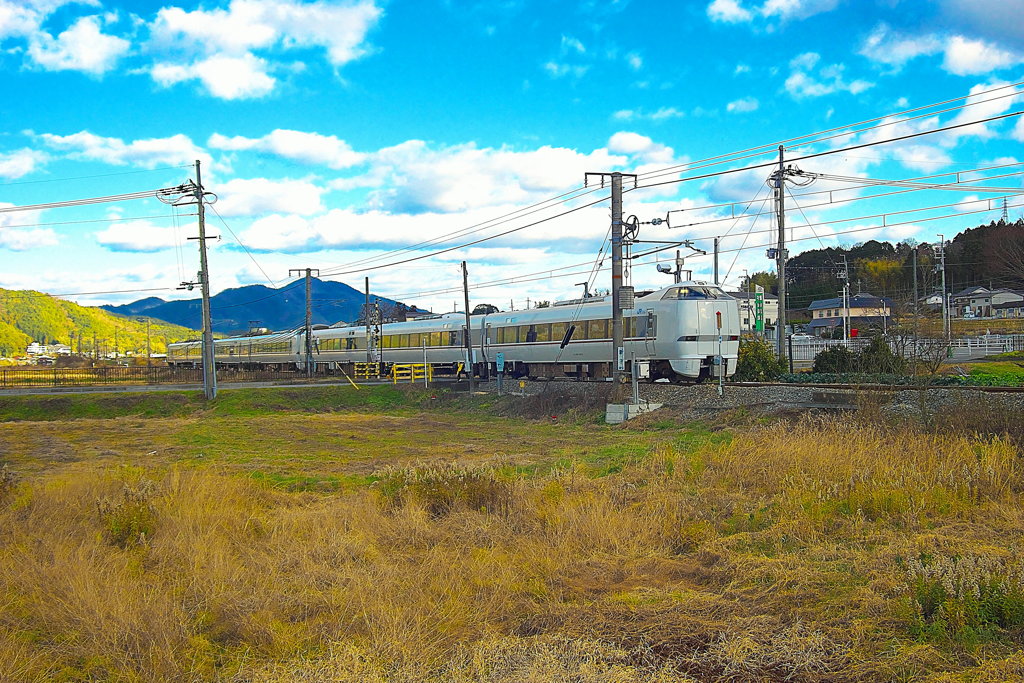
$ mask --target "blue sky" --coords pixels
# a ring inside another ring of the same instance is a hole
[[[511,303],[571,297],[586,279],[608,229],[608,203],[553,217],[601,194],[524,209],[580,187],[584,171],[656,172],[680,166],[669,180],[771,160],[771,154],[686,172],[687,163],[975,93],[969,107],[861,131],[786,153],[824,151],[1018,111],[1020,88],[993,89],[1019,81],[1024,55],[1023,0],[704,0],[699,2],[372,0],[243,0],[197,3],[0,0],[0,63],[7,92],[0,102],[0,208],[177,186],[192,175],[187,165],[201,158],[205,186],[219,197],[210,216],[212,289],[289,280],[288,269],[310,266],[359,288],[368,274],[374,292],[438,310],[451,310],[459,295],[461,259],[469,260],[473,302]],[[190,295],[174,288],[197,270],[194,220],[151,198],[113,204],[0,213],[0,286],[60,293],[130,290],[137,292],[69,297],[87,304]],[[790,186],[793,251],[872,238],[931,240],[1000,216],[999,201],[969,203],[994,194],[929,190],[872,199],[848,181],[821,179],[808,188]],[[675,228],[643,226],[642,239],[697,239],[696,246],[710,250],[709,236],[724,235],[721,271],[733,285],[744,272],[771,268],[764,252],[770,216],[733,221],[732,214],[766,212],[766,168],[702,180],[668,184],[626,194],[625,211],[646,220],[672,213]],[[983,184],[1019,189],[1024,128],[1015,118],[798,162],[804,171],[859,178],[900,179],[999,166],[961,179],[1010,174]],[[652,258],[635,261],[631,279],[638,287],[663,285]],[[544,219],[552,219],[479,244],[429,256],[433,252]],[[810,192],[830,188],[855,201],[827,205]],[[710,275],[710,258],[688,260],[697,277]],[[948,208],[885,217],[886,229],[879,214],[942,205]],[[1010,214],[1019,216],[1024,199],[1010,197]],[[594,287],[607,287],[608,273],[594,275]],[[520,282],[484,287],[517,276]]]

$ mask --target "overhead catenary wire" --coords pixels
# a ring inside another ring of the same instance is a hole
[[[890,117],[929,109],[962,100],[969,100],[980,96],[1018,86],[1024,85],[1024,81],[1000,86],[983,91],[953,98],[938,102],[871,119],[857,123],[840,126],[821,131],[800,136],[761,146],[749,148],[740,151],[693,161],[665,169],[651,170],[640,177],[655,177],[650,175],[672,169],[687,167],[691,169],[698,168],[697,164],[708,162],[716,162],[704,165],[709,166],[719,165],[736,161],[741,158],[749,158],[760,154],[750,155],[744,157],[735,156],[747,151],[772,147],[789,142],[811,138],[839,130],[844,130],[867,123],[883,120]],[[506,222],[518,212],[511,212],[485,222],[476,224],[463,229],[400,249],[392,250],[385,255],[377,255],[336,266],[334,273],[341,275],[340,271],[375,262],[389,256],[408,252],[420,247],[443,242],[454,236],[469,234]],[[928,113],[927,116],[934,116],[941,113],[962,109],[1005,97],[1012,97],[1022,93],[1015,92],[990,99],[970,101],[956,107]],[[575,188],[551,199],[543,201],[525,208],[529,209],[547,203],[554,202],[573,193],[582,191],[586,188]],[[836,137],[853,135],[870,129],[866,129],[859,131],[851,131],[838,136],[814,140],[809,140],[800,146],[812,144]],[[904,119],[891,122],[884,125],[893,125],[906,122],[913,119]],[[326,273],[329,267],[325,267],[321,270]],[[352,270],[348,272],[363,272],[360,270]],[[927,133],[939,131],[928,131]]]

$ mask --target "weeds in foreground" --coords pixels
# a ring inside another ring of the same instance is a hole
[[[79,467],[19,484],[25,493],[0,502],[0,667],[15,680],[466,681],[913,680],[937,675],[1005,681],[1024,673],[1024,659],[1017,653],[1024,601],[1019,559],[1012,548],[1024,547],[1021,455],[1010,439],[883,429],[835,421],[804,421],[713,438],[690,429],[643,449],[596,455],[622,462],[615,470],[581,459],[521,474],[512,467],[476,468],[461,464],[380,470],[373,485],[328,495],[283,490],[200,466],[162,471]],[[105,514],[96,515],[96,500],[107,500]]]

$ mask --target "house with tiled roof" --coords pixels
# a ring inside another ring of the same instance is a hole
[[[848,315],[851,329],[865,329],[872,326],[884,328],[890,322],[892,303],[887,297],[879,297],[866,293],[850,296],[847,302],[841,297],[813,301],[807,309],[812,319],[806,329],[819,336],[843,327],[845,319]]]

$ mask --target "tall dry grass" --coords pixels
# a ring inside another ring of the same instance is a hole
[[[131,467],[97,470],[81,464],[57,476],[11,483],[0,498],[0,671],[13,680],[467,681],[906,680],[937,673],[1021,672],[1021,660],[1008,645],[1020,630],[1010,622],[968,642],[941,617],[957,606],[957,595],[934,594],[939,603],[925,619],[913,582],[944,562],[957,561],[959,586],[970,585],[969,567],[1020,573],[1024,524],[1020,452],[1005,439],[893,431],[828,421],[775,426],[739,434],[729,443],[661,447],[620,473],[595,479],[576,463],[536,477],[512,478],[504,470],[452,467],[380,471],[377,485],[348,494],[286,494],[210,468],[153,472]],[[111,501],[131,501],[152,512],[144,532],[114,537]]]

